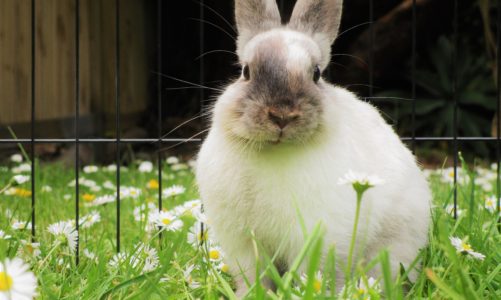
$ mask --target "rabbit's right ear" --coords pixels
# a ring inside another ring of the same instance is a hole
[[[236,22],[238,30],[237,52],[241,57],[241,52],[249,40],[259,33],[265,31],[281,26],[281,20],[279,11],[275,0],[235,0],[235,12]]]
[[[300,31],[309,35],[317,42],[322,52],[322,61],[321,65],[322,69],[326,67],[330,60],[330,53],[331,45],[337,36],[342,14],[343,0],[298,0],[295,5],[288,27]]]

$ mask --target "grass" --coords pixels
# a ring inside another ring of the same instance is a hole
[[[121,171],[121,185],[140,189],[140,194],[123,198],[120,204],[120,225],[121,257],[116,257],[116,202],[95,206],[88,206],[96,201],[93,196],[111,195],[115,192],[102,186],[108,181],[114,183],[116,174],[101,166],[94,174],[81,172],[83,177],[94,182],[97,188],[87,181],[80,185],[80,217],[97,210],[101,220],[87,228],[80,227],[80,263],[76,266],[76,255],[62,239],[56,237],[46,230],[50,224],[75,218],[75,187],[70,186],[75,174],[74,170],[55,164],[37,165],[36,172],[36,242],[40,243],[38,257],[30,243],[30,230],[13,230],[12,223],[17,220],[24,224],[30,220],[31,210],[30,182],[16,185],[0,195],[0,227],[10,238],[0,240],[0,262],[7,257],[20,257],[30,264],[38,280],[38,294],[40,299],[198,299],[235,299],[231,277],[226,272],[226,267],[219,257],[219,249],[208,242],[201,246],[188,242],[189,231],[196,231],[199,227],[197,219],[199,206],[181,209],[183,203],[198,198],[192,172],[185,164],[164,164],[162,188],[178,185],[185,187],[186,191],[174,196],[165,197],[163,204],[165,209],[174,211],[171,217],[183,221],[183,226],[177,230],[159,232],[156,226],[149,226],[144,219],[136,220],[134,209],[147,202],[155,212],[158,199],[157,172],[138,172],[138,164],[129,165]],[[499,214],[488,210],[484,207],[486,197],[493,195],[493,171],[477,168],[474,172],[465,167],[459,173],[461,184],[458,188],[458,205],[461,213],[456,221],[451,215],[448,207],[453,201],[452,184],[448,183],[448,169],[444,177],[436,171],[429,177],[434,196],[433,220],[429,246],[420,253],[421,262],[416,262],[416,266],[422,270],[415,282],[409,282],[406,269],[393,280],[389,271],[388,256],[392,254],[384,250],[373,262],[359,262],[353,274],[354,280],[348,283],[338,298],[365,299],[501,299],[501,241],[498,222]],[[334,248],[330,249],[322,264],[320,259],[323,246],[319,227],[308,234],[304,248],[288,272],[280,275],[272,262],[275,257],[264,257],[263,271],[276,283],[276,292],[268,291],[258,283],[251,287],[248,299],[336,299],[331,291],[336,290],[334,269],[337,264]],[[485,259],[479,260],[458,251],[450,243],[450,236],[459,237],[471,245],[472,249],[485,255]],[[13,171],[20,164],[11,162],[0,168],[0,190],[12,183]],[[384,275],[374,283],[366,274],[369,268],[380,265]],[[297,273],[300,264],[306,260],[308,264],[306,275]],[[148,247],[156,249],[159,264],[154,263],[155,259]],[[95,259],[84,255],[84,249],[95,254]],[[263,255],[257,242],[255,246],[256,255]],[[322,265],[324,273],[317,272]],[[114,258],[116,265],[109,265]]]

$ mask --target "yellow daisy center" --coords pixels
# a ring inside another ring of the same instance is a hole
[[[172,222],[171,219],[167,218],[163,218],[162,221],[162,222],[164,225],[168,225]]]
[[[319,293],[322,287],[322,282],[320,280],[316,279],[315,279],[313,283],[313,287],[316,293],[317,292],[318,294],[318,291]]]
[[[96,196],[92,194],[86,194],[82,195],[82,198],[84,201],[91,202],[96,198]]]
[[[454,178],[454,171],[450,171],[448,175],[449,175],[450,178]]]
[[[200,233],[199,232],[197,236],[198,240],[199,241],[207,241],[208,237],[207,232],[203,233],[205,234]]]
[[[471,246],[467,243],[464,243],[463,241],[462,246],[463,251],[470,251],[472,250]]]
[[[4,292],[8,291],[12,288],[13,282],[13,280],[11,276],[4,272],[0,272],[0,292]]]
[[[151,189],[158,189],[159,187],[159,182],[156,180],[153,179],[149,181],[147,185],[148,188]]]
[[[131,190],[130,193],[131,195],[135,195],[138,193],[134,190]]]
[[[494,205],[492,204],[494,204],[492,200],[487,200],[486,203],[487,206],[490,207]]]
[[[224,263],[221,267],[221,271],[225,273],[228,273],[229,271],[229,266],[225,264]]]
[[[217,249],[213,249],[209,251],[209,255],[210,259],[215,260],[219,259],[220,257],[220,253]]]
[[[19,188],[15,190],[15,194],[21,197],[27,197],[31,196],[31,191],[24,189],[19,189]]]

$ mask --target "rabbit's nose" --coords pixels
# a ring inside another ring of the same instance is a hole
[[[286,111],[279,109],[270,108],[268,114],[270,121],[277,125],[280,129],[284,129],[288,124],[295,120],[299,118],[300,114],[296,111]]]

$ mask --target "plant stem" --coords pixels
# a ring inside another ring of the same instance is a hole
[[[355,244],[358,225],[360,212],[361,203],[363,192],[361,192],[357,191],[357,198],[355,216],[351,241],[349,251],[347,262],[346,279],[347,280],[351,279],[351,275],[352,265],[353,255]]]

